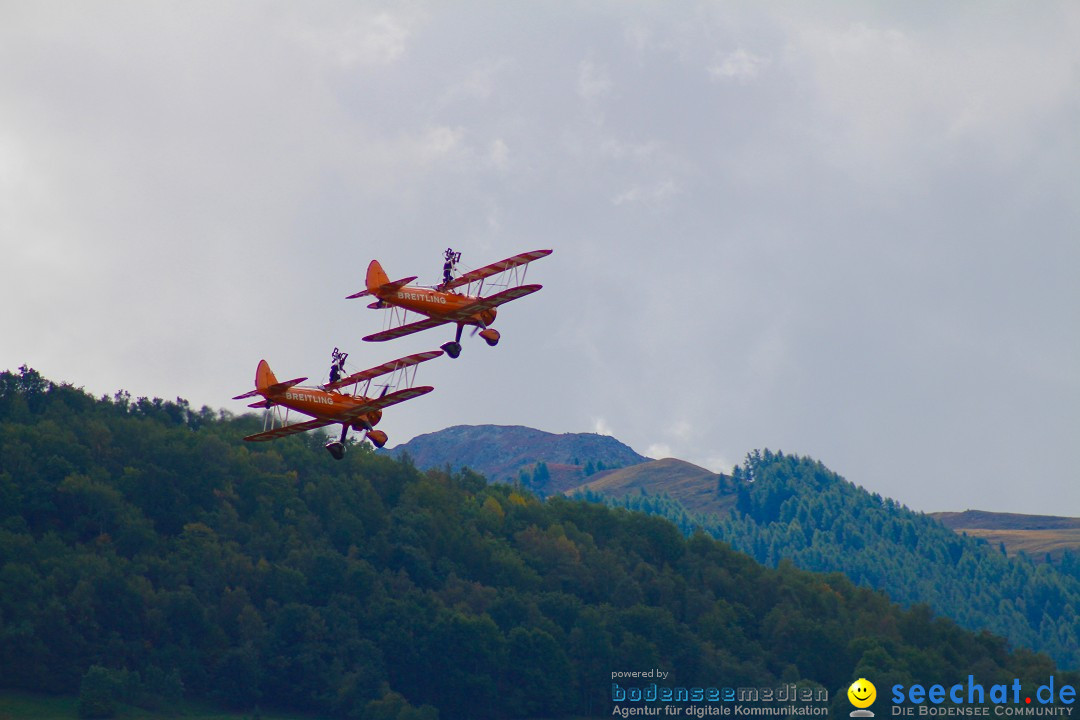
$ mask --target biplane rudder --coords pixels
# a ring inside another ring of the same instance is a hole
[[[377,260],[372,260],[367,270],[366,279],[366,284],[368,292],[374,294],[376,290],[390,282],[388,276],[380,264]]]
[[[256,390],[263,391],[278,383],[277,379],[266,360],[262,359],[257,368],[255,380]]]

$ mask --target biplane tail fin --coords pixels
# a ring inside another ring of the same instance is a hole
[[[372,260],[368,267],[366,277],[366,285],[368,293],[372,293],[380,287],[389,283],[389,278],[379,262],[376,260]]]
[[[272,386],[277,384],[278,380],[265,359],[262,359],[257,368],[255,380],[256,390],[264,391]]]
[[[372,260],[368,267],[366,278],[366,290],[349,295],[346,299],[353,299],[366,296],[392,292],[417,279],[417,276],[412,276],[398,280],[391,281],[381,265],[377,260]]]
[[[270,401],[269,395],[282,392],[304,381],[306,377],[297,378],[280,383],[264,358],[259,364],[256,371],[255,381],[256,389],[232,398],[236,400],[259,396],[265,397]]]
[[[277,383],[276,377],[265,359],[262,359],[257,367],[255,378],[255,390],[244,393],[233,398],[235,400],[244,399],[258,396],[265,395],[268,389]]]

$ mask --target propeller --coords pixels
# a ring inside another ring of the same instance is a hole
[[[472,331],[470,337],[475,337],[477,333],[484,329],[487,329],[487,325],[482,318],[478,318],[478,323],[474,326]]]

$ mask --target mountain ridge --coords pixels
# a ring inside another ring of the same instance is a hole
[[[422,469],[450,467],[453,471],[466,467],[496,482],[516,482],[525,479],[530,488],[543,494],[552,494],[577,485],[599,468],[615,468],[643,463],[649,460],[612,436],[590,433],[552,433],[518,425],[460,425],[416,436],[407,442],[379,452],[398,458],[407,454],[416,466]],[[550,477],[532,480],[540,462],[545,464]]]
[[[485,425],[459,425],[419,435],[404,443],[378,451],[399,458],[406,453],[420,469],[442,468],[449,464],[454,471],[465,466],[495,482],[515,482],[521,480],[519,470],[544,462],[559,480],[548,485],[529,487],[544,494],[591,490],[599,493],[605,488],[617,489],[620,496],[625,495],[624,490],[643,490],[652,495],[686,496],[686,492],[672,491],[664,482],[658,482],[661,468],[682,468],[678,474],[682,482],[687,481],[687,468],[703,482],[730,483],[730,476],[710,471],[678,458],[651,458],[641,455],[613,436],[582,432],[553,433],[519,425]],[[1009,513],[968,509],[963,511],[936,511],[924,513],[957,532],[1024,531],[1034,532],[1059,530],[1077,533],[1075,538],[1062,538],[1061,547],[1080,548],[1080,517]],[[573,459],[586,460],[581,450],[569,450],[579,438],[601,438],[600,443],[614,449],[609,457],[617,466],[584,475],[585,464],[568,462]],[[470,444],[483,443],[487,434],[503,438],[493,446],[500,447],[508,440],[516,443],[516,453],[508,459],[493,462],[472,448],[459,455],[465,459],[456,462],[450,459],[462,438]],[[710,512],[727,511],[731,503],[724,499],[714,508],[707,507],[703,499],[704,493],[694,488],[690,493],[702,497],[687,510]],[[549,448],[558,448],[557,453],[547,454]],[[1008,547],[1017,536],[1013,535],[1006,543]],[[532,438],[540,438],[542,442],[532,442]]]

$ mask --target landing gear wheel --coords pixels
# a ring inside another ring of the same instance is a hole
[[[445,351],[448,356],[452,358],[457,358],[461,352],[461,346],[459,342],[451,341],[442,345],[441,349]]]
[[[346,449],[344,443],[337,441],[330,441],[325,446],[326,450],[337,460],[343,459]]]
[[[480,332],[479,335],[486,341],[488,345],[493,347],[497,345],[500,339],[500,333],[496,330],[488,328]]]
[[[367,433],[367,439],[377,448],[381,448],[386,444],[388,437],[386,433],[380,430],[372,430]]]

